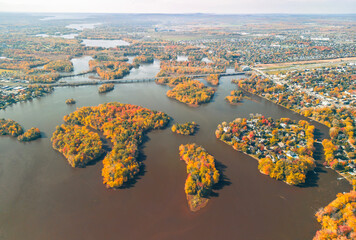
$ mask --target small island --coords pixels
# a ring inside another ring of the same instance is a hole
[[[181,124],[177,123],[173,125],[171,129],[173,131],[171,132],[177,133],[183,135],[191,135],[195,133],[197,126],[197,125],[194,121],[192,122],[188,122],[184,124]]]
[[[0,135],[8,135],[13,137],[17,137],[17,140],[22,141],[22,142],[35,140],[41,136],[40,131],[38,128],[34,128],[34,127],[24,132],[24,128],[18,123],[15,121],[10,119],[6,120],[4,119],[0,119]]]
[[[355,227],[356,218],[355,214],[356,208],[356,191],[354,190],[347,193],[341,193],[337,194],[337,198],[324,208],[322,208],[314,215],[317,217],[317,221],[322,225],[322,229],[317,232],[313,240],[341,239],[350,240],[356,238],[356,225]]]
[[[241,102],[243,98],[247,98],[244,95],[244,94],[242,90],[234,90],[230,92],[230,96],[225,97],[225,100],[232,105],[235,105]]]
[[[23,134],[17,137],[19,138],[16,138],[20,141],[26,142],[35,140],[41,137],[40,129],[32,127],[34,128],[32,128],[28,130]]]
[[[71,105],[76,103],[75,99],[71,98],[69,99],[68,99],[64,102],[68,105]]]
[[[9,135],[13,137],[16,137],[22,134],[24,131],[21,125],[13,120],[10,119],[6,120],[4,119],[0,119],[0,135]]]
[[[101,61],[97,59],[95,60],[90,60],[89,63],[90,68],[99,75],[102,79],[107,80],[119,79],[130,73],[130,71],[133,67],[133,65],[129,63],[120,61]]]
[[[114,84],[110,83],[111,84],[104,84],[99,87],[98,92],[101,93],[105,93],[113,90],[114,88]]]
[[[167,94],[168,97],[178,100],[180,102],[188,104],[190,106],[199,106],[200,104],[209,102],[212,98],[215,92],[215,89],[208,87],[207,88],[204,84],[197,80],[192,80],[176,85],[173,89],[168,91]]]
[[[213,186],[219,182],[220,175],[218,171],[215,166],[215,160],[213,156],[208,154],[205,149],[198,145],[194,143],[192,144],[180,145],[179,150],[180,159],[184,161],[187,165],[188,176],[185,183],[185,192],[187,196],[188,203],[190,210],[194,212],[206,206],[210,194]]]
[[[215,133],[217,138],[231,146],[236,150],[243,152],[249,155],[259,161],[258,169],[264,174],[268,175],[272,178],[283,181],[290,185],[299,185],[305,182],[307,172],[313,170],[315,167],[313,156],[314,146],[314,126],[305,121],[301,120],[298,123],[287,118],[282,118],[276,121],[270,118],[266,118],[262,116],[255,116],[249,119],[243,118],[238,118],[229,123],[224,122],[219,124]]]
[[[220,75],[218,74],[211,74],[207,76],[207,82],[214,86],[220,85],[219,84]]]

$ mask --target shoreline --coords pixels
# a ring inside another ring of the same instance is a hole
[[[308,121],[314,121],[330,129],[331,128],[327,126],[319,121],[309,117],[307,117],[292,109],[290,109],[278,103],[274,102],[271,100],[266,98],[266,97],[256,94],[250,92],[243,88],[239,86],[238,87],[247,92],[254,95],[262,98],[270,102],[280,106],[286,109],[294,112],[295,113],[299,114],[299,115],[308,119],[310,120]],[[349,174],[341,173],[340,171],[333,169],[336,172],[342,177],[346,180],[352,185],[352,179],[349,178],[351,177],[347,175]],[[251,156],[248,154],[247,154],[247,155]],[[323,138],[326,139],[328,138]],[[323,156],[325,157],[324,154]],[[324,161],[323,164],[325,161],[324,159]]]
[[[190,211],[195,212],[196,212],[203,208],[208,204],[209,200],[208,198],[200,198],[195,195],[186,195],[187,200]],[[193,204],[193,201],[196,200],[198,201],[195,207]]]

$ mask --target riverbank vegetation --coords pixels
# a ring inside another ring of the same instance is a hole
[[[243,118],[238,118],[229,123],[224,122],[218,125],[216,132],[216,137],[231,146],[236,150],[246,153],[259,161],[259,169],[261,173],[268,175],[275,179],[285,181],[287,184],[294,185],[304,184],[307,172],[313,170],[315,167],[313,156],[314,146],[314,127],[307,122],[302,120],[297,123],[287,118],[283,118],[275,120],[261,116],[256,116],[249,119]]]
[[[215,160],[213,156],[207,153],[207,151],[203,148],[194,143],[192,144],[180,145],[179,150],[180,159],[184,161],[187,165],[187,171],[188,175],[185,184],[185,192],[187,196],[188,203],[191,211],[196,211],[200,209],[206,205],[209,197],[211,193],[213,186],[219,182],[220,175],[218,171],[215,166]]]
[[[215,89],[205,86],[204,84],[197,80],[191,80],[184,83],[181,83],[177,85],[171,90],[168,91],[167,94],[168,97],[173,98],[183,103],[185,103],[192,106],[197,106],[203,103],[205,103],[209,102],[212,98],[215,92]]]
[[[87,127],[98,131],[111,141],[113,146],[111,151],[105,157],[103,161],[103,170],[102,168],[103,183],[109,188],[119,188],[126,182],[132,180],[139,173],[142,162],[138,161],[138,148],[142,141],[144,133],[151,130],[165,127],[170,119],[166,114],[138,106],[114,102],[100,105],[96,107],[84,107],[64,117],[65,124],[72,126],[70,134],[75,135],[75,130]]]
[[[183,135],[191,135],[195,133],[197,126],[197,125],[194,121],[192,122],[188,122],[184,124],[181,124],[177,123],[173,125],[171,129],[173,131],[171,132],[177,133]]]
[[[113,90],[114,88],[114,84],[110,83],[112,84],[104,84],[99,87],[98,92],[101,93],[105,93]]]
[[[351,191],[347,193],[339,193],[336,199],[326,206],[318,211],[315,216],[316,216],[317,220],[322,226],[321,230],[317,231],[317,232],[313,240],[325,240],[338,239],[349,240],[356,239],[356,191]]]

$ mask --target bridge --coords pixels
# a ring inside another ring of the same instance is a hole
[[[73,82],[74,83],[68,82],[58,82],[50,85],[55,87],[68,86],[74,86],[95,85],[99,85],[107,83],[119,84],[122,83],[134,83],[147,82],[151,82],[163,77],[159,77],[157,78],[149,78],[129,79],[121,79],[107,80],[103,80],[100,78],[92,78],[97,80],[98,81],[93,80],[93,81]],[[220,77],[228,76],[232,76],[243,75],[246,73],[244,72],[237,72],[233,73],[219,73]],[[201,78],[206,77],[211,74],[201,74],[199,75],[185,75],[186,77],[195,78]],[[82,75],[87,73],[82,73],[84,74],[79,74]]]

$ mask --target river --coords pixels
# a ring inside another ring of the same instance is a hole
[[[258,170],[256,161],[216,139],[214,133],[217,125],[223,121],[230,121],[237,117],[248,117],[250,113],[261,113],[266,116],[275,118],[288,117],[297,120],[304,118],[292,112],[256,96],[240,105],[232,106],[226,103],[224,99],[230,91],[238,87],[230,82],[234,77],[222,77],[212,102],[195,109],[166,97],[166,91],[170,88],[150,83],[118,84],[113,91],[105,94],[98,94],[98,86],[66,87],[58,88],[51,94],[45,97],[26,102],[15,104],[0,112],[0,117],[9,118],[19,122],[27,129],[37,126],[43,133],[44,138],[28,143],[20,143],[13,137],[0,137],[0,239],[15,240],[24,239],[28,240],[123,239],[205,239],[268,240],[310,240],[320,227],[314,216],[316,211],[334,199],[337,192],[350,191],[350,185],[344,180],[337,180],[338,176],[334,171],[320,167],[316,169],[317,174],[310,174],[308,184],[303,187],[290,186],[261,174]],[[61,154],[52,149],[50,139],[55,127],[63,122],[63,116],[82,106],[95,106],[99,104],[113,101],[134,104],[167,113],[173,118],[172,122],[196,121],[199,125],[199,131],[193,136],[182,136],[173,134],[169,128],[148,133],[146,141],[140,148],[140,159],[144,165],[144,170],[131,187],[118,190],[108,190],[102,183],[101,173],[102,163],[98,162],[83,169],[72,169]],[[224,179],[216,188],[206,208],[194,213],[189,211],[184,191],[184,185],[186,177],[186,164],[179,160],[178,145],[193,142],[201,145],[216,158],[218,169],[222,172]],[[328,128],[314,122],[318,130],[320,139],[327,136]],[[160,62],[140,67],[146,72],[156,72]],[[66,105],[65,100],[73,97],[77,102],[76,106]],[[137,77],[145,75],[136,70]]]

